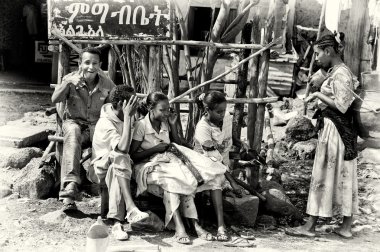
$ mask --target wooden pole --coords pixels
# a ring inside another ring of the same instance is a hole
[[[115,82],[116,72],[116,60],[117,62],[116,54],[113,48],[111,47],[110,46],[108,53],[108,75],[110,79],[114,82]]]
[[[51,33],[55,36],[57,37],[65,43],[75,51],[79,54],[80,54],[82,50],[79,48],[74,44],[66,38],[60,34],[61,33],[57,30],[52,30]],[[82,42],[85,43],[87,42]]]
[[[321,13],[319,23],[318,31],[317,35],[317,39],[319,39],[321,35],[325,22],[325,16],[327,0],[323,0]],[[315,53],[313,53],[309,69],[308,77],[310,78],[312,76],[314,63],[315,61],[315,57],[316,57]],[[311,82],[308,82],[306,87],[305,94],[305,98],[309,96],[311,86],[310,83]],[[307,113],[307,104],[305,104],[304,107],[304,115],[308,114]]]
[[[161,50],[160,46],[150,46],[149,49],[149,62],[148,87],[148,93],[154,92],[157,91],[161,91],[161,86],[160,65],[160,56]]]
[[[209,42],[205,41],[183,40],[125,40],[82,40],[76,39],[70,40],[66,39],[64,40],[70,43],[70,44],[75,46],[74,43],[86,44],[103,44],[126,45],[173,45],[195,47],[207,47],[225,49],[248,49],[259,50],[263,48],[263,46],[259,44],[243,44],[229,43]],[[56,43],[54,40],[50,40],[51,45]]]
[[[266,91],[268,75],[269,68],[270,52],[269,50],[265,50],[260,58],[259,65],[259,73],[258,82],[259,88],[258,97],[262,98],[266,96]],[[253,149],[260,153],[262,137],[263,133],[264,121],[265,104],[259,104],[257,109],[256,120],[254,135],[253,145]],[[274,19],[275,7],[276,5],[275,0],[271,0],[269,7],[265,33],[264,37],[267,44],[272,38],[272,34],[274,23]]]
[[[360,77],[360,71],[362,55],[363,40],[361,39],[363,36],[367,36],[367,34],[364,35],[364,31],[366,22],[365,17],[366,11],[368,7],[368,0],[352,0],[352,5],[350,11],[349,18],[349,22],[346,21],[347,29],[344,30],[345,34],[345,39],[346,45],[344,51],[344,60],[347,65],[354,75]]]
[[[238,103],[234,107],[233,123],[232,130],[232,136],[235,141],[233,142],[237,143],[240,141],[243,118],[244,108],[244,104]],[[242,98],[246,97],[247,82],[248,72],[248,60],[238,69],[238,82],[236,94],[236,98]],[[246,23],[243,29],[242,34],[241,43],[249,43],[251,37],[252,27],[252,23]],[[251,51],[247,49],[241,52],[239,56],[240,61],[248,57]]]
[[[260,56],[259,54],[258,56],[253,58],[250,62],[250,77],[249,84],[250,82],[249,98],[256,98],[258,95],[258,79],[259,73],[258,68]],[[248,104],[248,113],[247,120],[248,118],[247,127],[247,131],[248,145],[253,149],[254,133],[255,123],[256,121],[257,105],[253,103],[254,104]],[[252,43],[260,43],[260,16],[254,16],[253,20],[252,29]],[[254,172],[250,173],[254,175]],[[253,178],[250,180],[253,181]]]
[[[195,87],[188,90],[182,94],[173,99],[169,101],[170,103],[174,102],[179,99],[184,97],[189,94],[199,89],[204,86],[209,84],[223,77],[229,73],[233,71],[241,65],[260,54],[269,49],[273,46],[282,41],[282,37],[280,37],[275,40],[269,43],[261,49],[253,54],[252,54],[245,59],[239,62],[233,67],[221,74],[209,80],[202,83],[201,83]],[[269,55],[269,50],[268,53]]]
[[[125,52],[126,50],[126,61],[129,73],[130,83],[132,87],[136,90],[136,82],[134,66],[133,64],[132,57],[131,45],[126,45]]]

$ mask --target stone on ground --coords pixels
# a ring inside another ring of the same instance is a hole
[[[0,186],[0,199],[8,196],[12,194],[12,188],[11,190],[10,186],[3,184],[1,185]]]
[[[292,139],[299,141],[306,141],[310,139],[316,137],[317,133],[314,126],[310,120],[302,116],[298,116],[293,118],[288,122],[286,129],[286,135]]]
[[[302,160],[312,159],[314,158],[318,140],[314,138],[306,141],[302,141],[295,143],[292,149],[297,152],[297,156]]]
[[[43,153],[41,149],[34,147],[20,148],[22,149],[7,147],[0,147],[0,167],[5,167],[18,168],[20,169],[24,167],[29,163],[32,158],[41,157]]]
[[[50,212],[46,214],[41,216],[39,219],[47,223],[54,224],[59,224],[63,222],[63,220],[68,216],[61,210],[55,210],[57,211]]]
[[[254,227],[256,221],[257,213],[258,213],[259,201],[258,197],[250,195],[246,195],[248,196],[243,196],[243,198],[236,198],[226,197],[226,200],[234,206],[234,212],[233,219],[239,221],[239,225],[242,225],[250,227]]]
[[[20,193],[20,195],[28,197],[34,199],[44,199],[48,197],[54,185],[55,181],[53,171],[54,168],[46,165],[41,168],[39,166],[40,158],[33,158],[29,164],[25,168],[21,170],[21,173],[17,179],[15,185],[14,190]]]

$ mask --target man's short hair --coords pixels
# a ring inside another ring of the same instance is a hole
[[[98,48],[92,47],[87,47],[85,48],[81,51],[81,52],[79,56],[79,60],[82,61],[82,57],[85,52],[92,54],[94,54],[98,55],[100,61],[101,56],[101,52]]]
[[[131,96],[135,94],[135,92],[134,88],[128,85],[118,85],[111,90],[109,96],[109,102],[112,103],[113,108],[116,108],[118,103],[121,101],[123,102],[125,100],[128,102],[131,97]]]

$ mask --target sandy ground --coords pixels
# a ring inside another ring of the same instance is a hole
[[[86,240],[86,233],[91,224],[94,223],[99,212],[99,198],[95,197],[83,199],[78,205],[80,212],[73,216],[60,215],[49,219],[55,223],[43,221],[39,218],[48,213],[54,213],[61,208],[61,203],[55,199],[39,200],[31,200],[12,196],[0,200],[0,251],[84,251]],[[157,234],[151,233],[130,232],[130,241],[120,242],[116,241],[111,237],[110,246],[144,246],[148,248],[159,245],[162,251],[380,251],[380,233],[378,228],[367,229],[362,226],[354,227],[354,239],[346,240],[329,233],[325,232],[326,225],[319,225],[318,229],[320,237],[311,239],[289,237],[283,233],[283,227],[272,230],[267,230],[263,228],[255,229],[256,240],[254,242],[256,248],[248,249],[225,248],[221,242],[208,242],[192,237],[193,242],[191,246],[178,245],[171,237],[174,233],[166,232]],[[21,118],[24,112],[36,111],[50,106],[50,94],[36,93],[0,92],[0,126],[7,121]],[[0,167],[0,179],[13,178],[19,171]],[[379,225],[378,219],[372,214],[362,214],[356,218],[365,222]],[[371,188],[379,185],[378,180],[373,180]],[[380,169],[376,167],[378,173],[380,176]]]

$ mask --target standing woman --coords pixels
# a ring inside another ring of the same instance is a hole
[[[344,34],[328,35],[324,36],[315,42],[314,49],[317,61],[328,70],[327,77],[321,87],[319,92],[312,93],[305,99],[305,103],[318,98],[319,114],[318,123],[320,131],[313,168],[307,207],[307,212],[310,216],[306,224],[296,228],[287,229],[286,234],[295,236],[315,237],[315,228],[318,217],[331,217],[334,215],[339,215],[343,216],[343,223],[339,228],[334,230],[335,233],[345,238],[352,238],[351,230],[352,216],[358,212],[357,158],[357,136],[353,122],[353,113],[351,105],[355,98],[353,93],[359,84],[355,77],[349,69],[343,62],[340,56],[340,44],[344,38]]]

